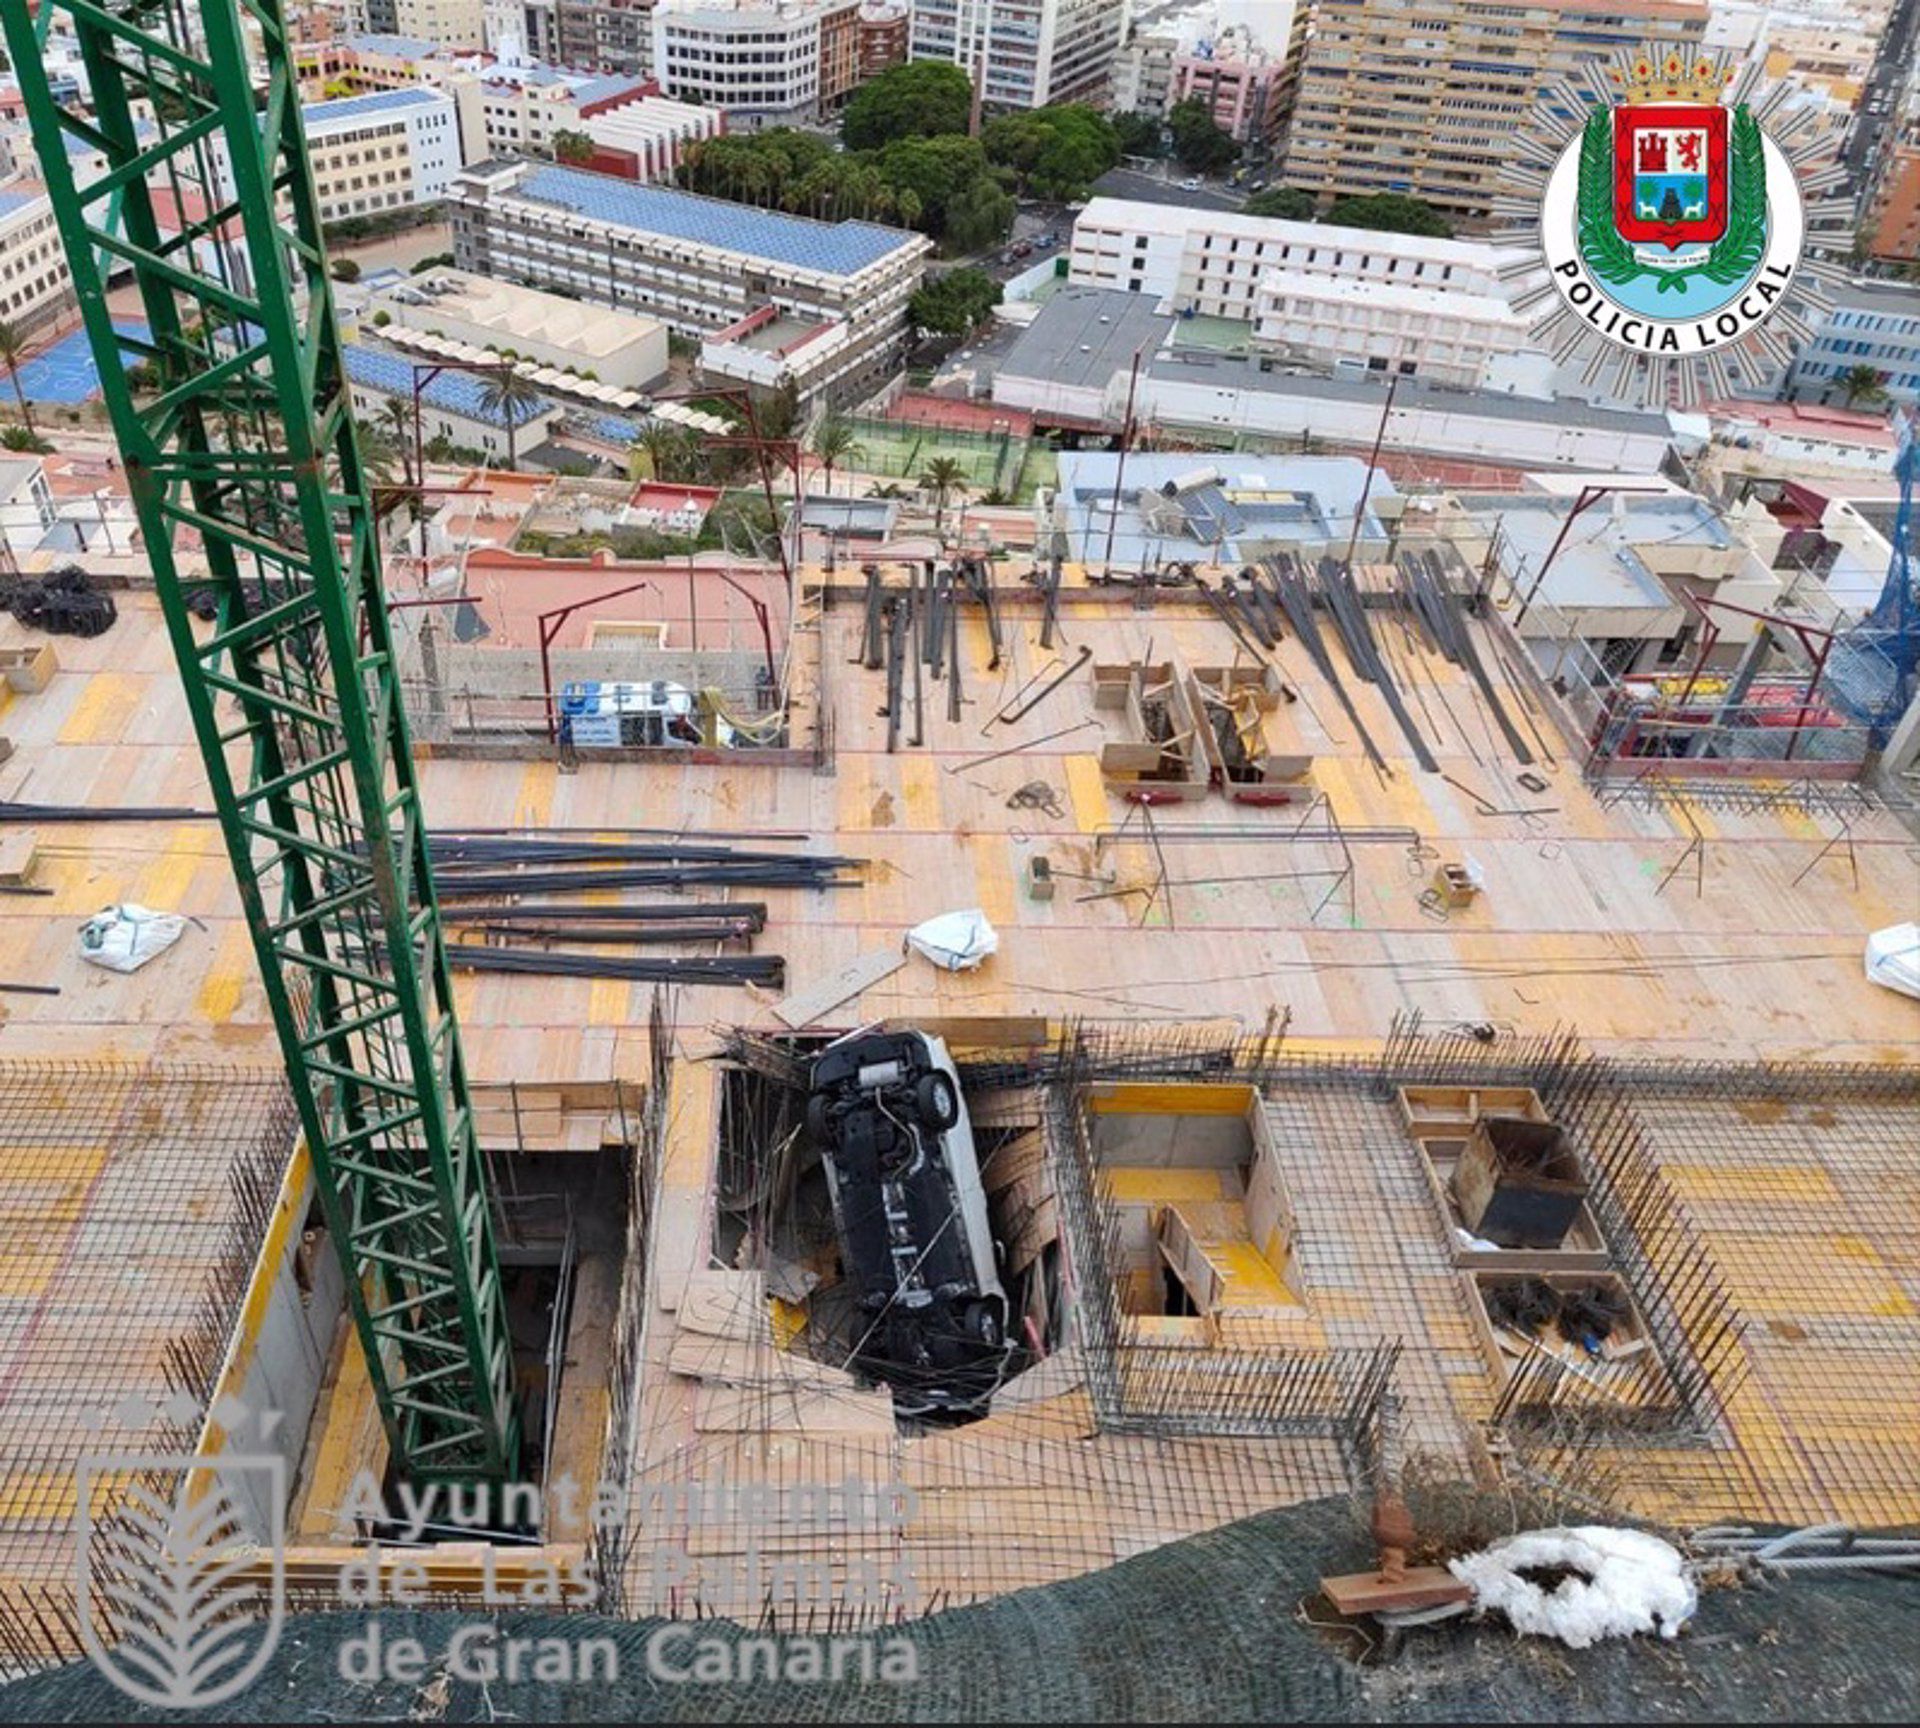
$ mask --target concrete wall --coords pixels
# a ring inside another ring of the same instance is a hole
[[[198,1449],[200,1457],[277,1455],[285,1463],[285,1484],[290,1498],[344,1302],[344,1276],[331,1243],[322,1236],[302,1255],[303,1229],[313,1203],[313,1169],[303,1144],[288,1167],[217,1385],[216,1398],[236,1398],[254,1412],[273,1412],[280,1421],[263,1437],[256,1425],[243,1426],[231,1434],[209,1419]],[[258,1540],[270,1541],[276,1529],[265,1472],[237,1470],[222,1473],[222,1483]],[[203,1477],[195,1477],[191,1492],[198,1494]]]

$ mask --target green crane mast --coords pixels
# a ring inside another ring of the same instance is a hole
[[[396,1469],[414,1482],[501,1480],[515,1472],[519,1440],[505,1304],[383,590],[375,514],[358,449],[281,0],[43,0],[0,0],[0,18],[55,211],[255,951]],[[55,101],[38,48],[49,21],[73,31],[90,84],[90,113]],[[130,269],[148,334],[135,342],[117,333],[107,300],[108,269]],[[158,392],[137,401],[122,368],[123,345],[158,369]],[[183,580],[176,541],[188,530],[199,538],[212,577]],[[208,588],[218,603],[214,623],[196,626],[191,601]]]

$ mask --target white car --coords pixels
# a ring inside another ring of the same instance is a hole
[[[1181,189],[1190,192],[1196,192],[1202,189],[1202,181],[1196,177],[1189,177],[1181,182]]]
[[[828,1046],[813,1062],[807,1117],[808,1133],[822,1152],[846,1278],[854,1286],[856,1338],[851,1360],[892,1390],[901,1415],[964,1415],[982,1412],[1006,1375],[1012,1348],[1007,1336],[1009,1317],[972,1133],[954,1065],[943,1040],[916,1031],[857,1033]]]

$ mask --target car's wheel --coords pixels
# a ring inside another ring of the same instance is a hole
[[[823,1092],[812,1095],[809,1099],[806,1112],[806,1123],[809,1135],[814,1143],[824,1149],[831,1145],[829,1118],[830,1097]]]
[[[956,1124],[959,1117],[959,1098],[953,1083],[945,1074],[935,1071],[922,1076],[915,1086],[915,1101],[917,1113],[923,1125],[934,1131],[943,1132]]]
[[[990,1348],[997,1348],[1002,1340],[1002,1330],[1000,1321],[992,1305],[984,1302],[976,1302],[969,1305],[965,1311],[963,1323],[968,1334],[981,1344]]]

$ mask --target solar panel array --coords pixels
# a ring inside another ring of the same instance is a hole
[[[452,99],[437,91],[422,86],[408,89],[380,91],[307,105],[303,110],[305,126],[329,125],[417,108],[450,106]]]
[[[421,59],[430,57],[440,51],[439,45],[424,39],[394,34],[372,32],[349,37],[345,46],[355,51],[397,57]]]
[[[567,168],[540,166],[527,175],[510,195],[566,209],[598,222],[729,251],[747,258],[830,275],[850,275],[911,244],[916,237],[905,231],[851,221],[832,224],[749,208],[740,204]]]
[[[426,385],[422,395],[424,405],[503,429],[508,419],[501,410],[484,406],[485,377],[461,372],[443,372]],[[343,359],[350,382],[391,395],[411,397],[414,374],[410,363],[383,351],[356,344],[343,344]],[[515,409],[512,422],[516,429],[550,412],[556,405],[543,396],[535,403]]]
[[[1224,540],[1241,532],[1246,526],[1245,517],[1227,498],[1219,486],[1209,484],[1181,494],[1179,500],[1195,537],[1209,543]]]

